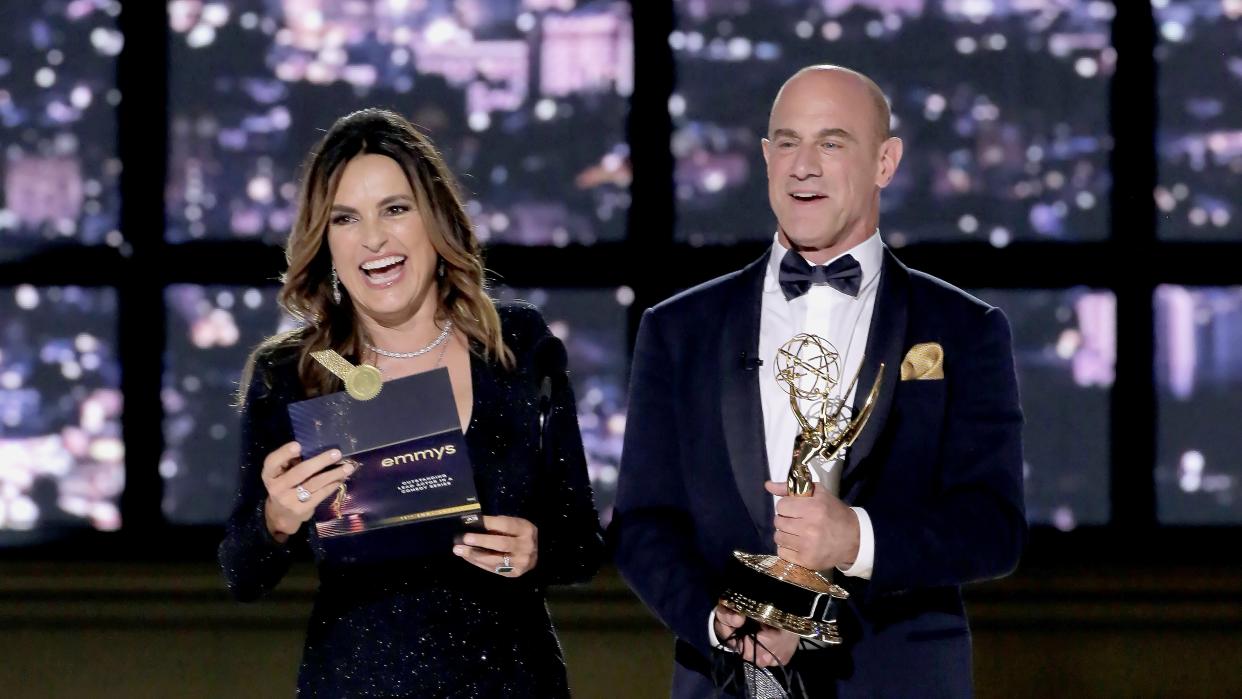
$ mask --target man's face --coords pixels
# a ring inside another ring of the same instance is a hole
[[[769,200],[785,244],[801,250],[845,250],[870,236],[878,222],[879,189],[888,186],[900,157],[901,144],[897,138],[881,141],[878,110],[868,89],[857,77],[841,71],[811,71],[791,79],[774,105],[769,124],[769,138],[763,140],[763,151],[767,167]]]

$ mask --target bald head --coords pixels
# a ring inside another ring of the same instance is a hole
[[[888,99],[880,87],[868,76],[848,68],[824,64],[805,67],[789,78],[782,86],[773,102],[769,119],[769,138],[772,134],[774,116],[787,93],[822,90],[839,92],[842,98],[848,101],[867,104],[871,110],[868,118],[873,124],[878,144],[890,138],[891,112]]]
[[[788,249],[796,249],[807,259],[818,265],[866,240],[878,227],[880,192],[891,183],[901,158],[904,144],[889,133],[890,111],[885,95],[872,80],[852,70],[834,66],[813,66],[799,71],[782,86],[770,112],[768,135],[761,143],[767,168],[769,201],[776,216],[781,240]]]

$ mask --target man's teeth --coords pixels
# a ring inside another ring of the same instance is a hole
[[[371,271],[386,268],[400,263],[406,260],[404,256],[396,255],[362,263],[361,268],[365,271]]]
[[[797,199],[806,201],[814,199],[819,198],[820,195],[815,194],[799,193],[795,193],[791,195]]]

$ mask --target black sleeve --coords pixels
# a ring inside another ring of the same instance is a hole
[[[545,489],[542,495],[538,528],[539,554],[535,573],[541,584],[568,584],[586,582],[596,573],[603,560],[604,545],[588,473],[587,464],[577,416],[577,407],[573,391],[563,367],[541,367],[534,354],[552,349],[540,345],[555,344],[563,357],[563,350],[537,311],[531,308],[524,328],[529,344],[525,359],[533,363],[531,374],[538,388],[545,374],[550,376],[552,389],[539,459],[543,470]]]
[[[263,461],[271,451],[293,439],[291,426],[285,408],[286,401],[280,399],[273,389],[270,366],[260,357],[257,361],[241,418],[241,437],[242,441],[239,489],[234,509],[226,524],[225,536],[218,550],[218,559],[229,590],[237,600],[251,601],[259,598],[274,588],[287,572],[293,557],[291,546],[295,538],[305,537],[304,529],[284,544],[278,543],[267,529],[264,510],[267,492],[262,480]]]
[[[661,316],[648,309],[640,324],[631,373],[629,405],[615,511],[609,532],[615,551],[616,565],[629,585],[652,611],[680,639],[694,646],[705,658],[713,657],[706,626],[721,588],[718,580],[696,546],[694,521],[685,504],[689,501],[681,467],[674,385],[669,368],[674,365],[662,327]]]

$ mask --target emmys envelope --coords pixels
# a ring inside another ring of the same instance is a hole
[[[357,400],[343,391],[290,404],[288,410],[296,440],[302,447],[305,459],[334,448],[341,450],[343,460],[355,464],[355,472],[318,506],[311,521],[311,545],[322,562],[350,564],[450,552],[453,537],[464,530],[481,530],[481,516],[470,462],[460,425],[447,368],[440,368],[383,383],[381,393],[368,400]]]

